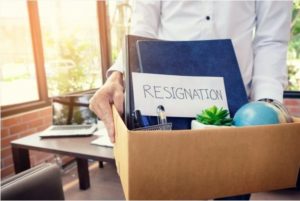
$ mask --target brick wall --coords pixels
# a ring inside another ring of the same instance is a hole
[[[285,98],[284,103],[287,107],[291,115],[296,117],[300,117],[300,99],[286,99]]]
[[[12,116],[1,119],[1,174],[2,178],[14,173],[12,157],[11,148],[10,142],[14,140],[43,130],[51,124],[52,120],[52,111],[50,106],[45,108],[28,112],[17,115]],[[40,152],[34,151],[30,151],[30,158],[32,166],[38,164],[47,160],[52,160],[54,154],[48,154]]]

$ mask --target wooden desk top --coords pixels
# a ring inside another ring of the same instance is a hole
[[[50,138],[43,138],[39,137],[39,133],[31,135],[12,141],[11,144],[13,148],[21,148],[31,150],[35,150],[54,153],[72,156],[78,158],[82,158],[98,160],[110,162],[114,162],[114,157],[113,148],[89,144],[99,136],[94,135],[87,137],[72,137]]]

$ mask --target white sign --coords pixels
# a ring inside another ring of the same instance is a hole
[[[142,115],[157,116],[157,106],[162,105],[164,106],[167,117],[196,117],[196,115],[202,112],[202,110],[210,107],[214,105],[228,109],[227,101],[223,77],[207,77],[185,76],[163,75],[158,74],[136,73],[132,73],[133,88],[135,108],[141,111]]]

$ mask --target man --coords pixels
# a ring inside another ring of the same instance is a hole
[[[292,1],[191,1],[154,1],[136,0],[133,14],[133,24],[131,34],[165,40],[192,40],[225,39],[229,38],[232,40],[240,69],[245,87],[250,100],[259,100],[264,99],[282,102],[283,96],[283,90],[287,83],[286,56],[289,37]],[[107,73],[108,79],[104,85],[96,92],[90,102],[90,107],[106,125],[111,142],[114,142],[114,128],[112,115],[111,104],[114,104],[119,112],[123,113],[123,70],[121,62],[121,55],[116,62]],[[249,199],[251,195],[242,195],[223,199]]]
[[[292,1],[157,1],[136,0],[133,12],[133,23],[131,34],[165,40],[185,40],[232,39],[233,44],[246,90],[250,100],[272,99],[282,102],[283,96],[283,90],[287,83],[286,56],[290,30]],[[123,114],[123,68],[121,60],[122,56],[119,56],[116,63],[111,67],[107,73],[108,78],[105,84],[95,93],[90,102],[90,107],[105,124],[111,141],[114,142],[114,128],[112,115],[111,104],[114,104],[119,112]]]

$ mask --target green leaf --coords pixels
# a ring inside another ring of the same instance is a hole
[[[218,112],[218,116],[221,118],[223,118],[227,117],[228,113],[227,110],[219,110]]]
[[[221,108],[217,108],[215,105],[211,107],[203,110],[202,113],[197,115],[196,117],[197,121],[198,121],[204,124],[217,125],[231,125],[232,123],[232,118],[228,118],[229,114],[228,110]]]
[[[213,106],[212,106],[210,110],[211,110],[212,113],[217,113],[218,109],[215,105]]]

